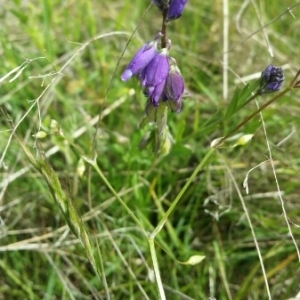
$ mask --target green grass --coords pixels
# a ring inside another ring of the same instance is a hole
[[[236,87],[236,79],[261,72],[270,62],[277,66],[286,65],[284,89],[299,70],[299,26],[300,4],[287,11],[296,1],[274,1],[271,6],[267,0],[243,7],[244,1],[229,1],[229,57],[228,99],[223,99],[223,10],[221,1],[190,0],[182,17],[168,26],[168,35],[172,42],[171,55],[175,57],[185,79],[187,91],[192,95],[184,101],[181,114],[168,113],[168,125],[175,142],[166,156],[161,157],[149,148],[139,152],[138,145],[147,129],[137,130],[145,105],[145,99],[136,79],[124,83],[119,79],[122,71],[135,52],[144,42],[152,39],[161,28],[160,16],[154,5],[150,8],[116,68],[123,49],[151,1],[60,1],[56,0],[30,1],[6,1],[0,13],[0,79],[16,69],[0,83],[1,126],[0,131],[0,225],[0,299],[159,299],[159,287],[164,290],[167,299],[198,299],[237,300],[290,299],[299,293],[300,266],[296,248],[289,234],[270,161],[261,164],[272,156],[285,209],[296,244],[300,245],[299,162],[299,90],[295,89],[285,94],[263,110],[263,120],[257,115],[236,132],[255,136],[243,146],[231,147],[238,141],[228,139],[220,148],[209,150],[212,141],[229,133],[257,108],[254,100],[228,119],[218,119],[225,114]],[[194,255],[206,256],[201,263],[194,265],[184,264]],[[241,187],[248,172],[253,167],[248,179],[249,194]],[[276,93],[257,98],[261,106],[273,97]],[[37,142],[33,136],[40,130],[48,135]],[[96,148],[93,141],[99,113],[102,117],[98,125]],[[259,253],[263,259],[268,286],[263,275]],[[161,283],[155,280],[154,268],[160,271]],[[275,57],[270,57],[265,36],[269,42]],[[218,121],[211,128],[205,128],[215,117]],[[17,126],[17,136],[12,133],[11,126]],[[22,66],[26,67],[20,74],[16,68]],[[262,31],[262,24],[270,24]],[[253,236],[247,213],[254,231]],[[78,167],[84,168],[82,176]],[[266,127],[267,139],[262,125]]]

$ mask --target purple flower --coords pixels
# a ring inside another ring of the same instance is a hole
[[[133,76],[137,74],[148,65],[151,60],[156,56],[157,52],[157,36],[156,39],[148,43],[147,43],[141,47],[132,59],[121,76],[122,81],[126,81],[129,79]]]
[[[144,92],[150,101],[154,106],[158,106],[165,84],[169,71],[169,60],[168,55],[169,49],[165,48],[158,52],[155,56],[145,68],[140,72],[139,79],[143,87],[146,87]]]
[[[284,80],[284,78],[283,71],[281,67],[276,67],[272,65],[270,65],[262,72],[261,76],[260,91],[261,94],[266,93],[274,92],[279,90],[281,87]]]
[[[182,95],[184,91],[184,81],[180,71],[177,65],[171,65],[170,71],[167,78],[165,87],[164,92],[165,95],[167,99],[175,101],[179,99]]]
[[[163,101],[165,101],[169,100],[169,103],[171,107],[172,111],[179,112],[181,108],[182,100],[182,95],[184,91],[184,81],[180,71],[176,64],[176,60],[172,58],[171,59],[171,64],[169,73],[166,82],[164,89],[163,96]]]
[[[147,87],[154,87],[158,85],[166,79],[168,75],[169,71],[169,65],[168,52],[169,52],[167,48],[164,48],[154,56],[154,57],[142,71],[140,74],[139,78],[142,85],[142,86]]]
[[[168,14],[167,22],[168,21],[173,20],[179,18],[182,14],[184,8],[188,0],[172,0],[170,3]]]

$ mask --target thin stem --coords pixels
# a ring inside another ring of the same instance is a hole
[[[206,163],[215,150],[215,148],[211,148],[206,154],[205,156],[196,168],[188,180],[175,199],[163,217],[155,228],[153,232],[151,234],[149,238],[150,238],[154,239],[155,237],[160,231],[164,226],[169,216],[172,212],[185,192],[192,182],[196,176]]]
[[[280,191],[281,191],[278,180],[274,162],[273,160],[272,153],[267,134],[266,124],[265,124],[262,113],[260,113],[260,116],[262,121],[262,125],[266,141],[267,148],[269,153],[269,158],[274,176],[279,198],[280,199],[283,215],[286,222],[289,234],[295,246],[299,262],[300,262],[300,253],[299,248],[293,234],[290,223],[288,219],[287,213],[285,208],[285,204],[282,195]],[[263,273],[266,284],[267,286],[267,279],[265,273]],[[270,295],[270,291],[268,289],[268,294]],[[272,298],[269,296],[270,300]],[[256,103],[257,105],[258,107],[258,103]]]
[[[108,286],[105,272],[105,268],[104,266],[102,252],[100,246],[96,238],[97,254],[98,254],[100,270],[98,271],[102,276],[102,280],[103,286],[105,291],[106,299],[109,300],[111,299],[109,291],[109,287]],[[97,265],[98,267],[98,264]]]
[[[299,87],[300,81],[300,80],[298,81],[295,83],[294,82],[294,87]]]
[[[161,43],[161,48],[166,48],[167,42],[167,20],[169,8],[169,6],[167,6],[163,8],[162,15],[163,16],[162,25],[161,34],[162,32]]]
[[[150,238],[154,238],[160,231],[164,226],[169,216],[172,212],[187,189],[193,180],[204,166],[210,157],[214,152],[214,150],[239,129],[243,126],[264,109],[286,93],[293,89],[293,87],[288,87],[276,96],[267,102],[263,105],[257,110],[245,119],[231,131],[217,143],[214,147],[210,149],[202,160],[198,165],[192,174],[171,205],[164,216],[160,221],[152,233],[151,232]],[[250,101],[251,97],[250,99],[247,101]]]
[[[133,220],[138,226],[145,236],[148,237],[148,235],[138,219],[126,204],[121,198],[119,195],[110,184],[109,182],[99,167],[96,161],[97,160],[92,160],[84,156],[82,156],[84,160],[90,164],[96,171],[105,184],[111,192],[117,199],[121,205],[122,205]]]
[[[160,275],[158,262],[155,249],[154,238],[150,237],[148,240],[149,244],[152,261],[157,284],[158,287],[160,300],[166,300],[166,298],[162,282]]]
[[[237,183],[227,164],[225,164],[228,173],[233,183],[237,193],[240,200],[250,229],[257,252],[259,259],[262,271],[266,286],[268,296],[269,300],[272,300],[268,282],[266,273],[262,256],[260,250],[256,235],[254,229],[250,216],[249,212],[246,205]]]
[[[238,130],[264,109],[274,102],[279,98],[291,90],[292,90],[292,87],[288,87],[276,96],[267,102],[245,119],[239,124],[223,138],[219,141],[215,147],[219,146],[221,144],[227,139],[231,136]]]
[[[227,101],[228,97],[228,75],[229,55],[229,51],[228,53],[229,45],[229,41],[228,37],[229,31],[229,17],[228,0],[223,0],[223,100]]]
[[[300,69],[291,83],[289,87],[288,87],[276,96],[267,102],[257,110],[245,119],[230,132],[224,137],[213,147],[211,147],[194,171],[184,186],[180,191],[165,214],[159,222],[151,234],[148,239],[155,275],[159,291],[160,299],[165,300],[165,295],[159,271],[159,268],[154,245],[154,240],[157,234],[159,233],[166,223],[168,218],[175,208],[187,189],[195,178],[199,172],[204,166],[212,155],[218,146],[221,144],[240,128],[248,122],[258,114],[264,109],[274,102],[279,98],[287,93],[295,87],[294,84],[297,78],[300,74]],[[249,98],[241,108],[259,95],[260,95],[260,91],[257,91],[254,95]],[[251,228],[252,232],[253,234],[253,228]],[[248,217],[248,221],[250,220],[251,225],[251,221]],[[224,117],[220,118],[224,120]]]
[[[293,87],[294,86],[298,84],[296,83],[295,85],[295,82],[300,75],[300,68],[291,82],[289,86],[289,87]]]

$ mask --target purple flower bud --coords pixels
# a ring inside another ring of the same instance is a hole
[[[184,8],[188,0],[172,0],[169,7],[168,16],[167,21],[173,20],[179,18],[182,14]]]
[[[167,78],[165,87],[164,91],[165,97],[169,100],[177,101],[182,95],[184,91],[184,81],[180,71],[177,65],[172,64]]]
[[[164,48],[154,56],[154,57],[141,72],[139,78],[142,85],[142,86],[147,87],[154,87],[158,85],[162,82],[165,81],[168,75],[169,71],[168,49]]]
[[[174,58],[170,58],[170,69],[166,82],[163,93],[162,98],[163,101],[168,101],[169,99],[169,104],[172,110],[172,111],[179,112],[181,108],[182,100],[181,98],[184,92],[184,80],[179,69],[176,64],[176,60]]]
[[[276,67],[272,65],[270,65],[262,72],[261,76],[260,91],[261,94],[266,93],[274,92],[279,90],[281,87],[284,80],[284,78],[283,71],[281,67]]]
[[[121,76],[122,81],[126,81],[132,77],[133,76],[137,74],[144,68],[148,65],[150,61],[154,58],[157,53],[157,38],[153,41],[147,43],[141,47],[130,62]]]

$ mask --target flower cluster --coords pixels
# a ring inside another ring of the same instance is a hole
[[[180,17],[188,0],[151,0],[154,5],[159,9],[162,15],[162,26],[161,30],[152,41],[145,43],[136,53],[125,69],[121,76],[121,80],[125,82],[134,76],[137,77],[143,89],[143,92],[147,99],[146,108],[138,128],[142,128],[147,124],[151,124],[150,131],[146,132],[139,145],[141,150],[150,145],[155,153],[159,153],[164,156],[169,152],[173,140],[169,131],[167,123],[167,112],[169,108],[174,112],[180,112],[182,105],[182,97],[184,93],[184,79],[178,67],[175,59],[170,56],[171,40],[167,38],[167,23]]]
[[[138,76],[140,82],[144,90],[144,93],[148,99],[149,102],[155,107],[159,106],[160,101],[171,101],[170,105],[173,111],[179,112],[181,108],[182,95],[184,91],[184,81],[180,71],[176,64],[176,60],[168,55],[171,44],[170,40],[168,40],[167,47],[162,49],[158,50],[157,46],[158,42],[157,41],[161,34],[158,34],[154,40],[147,43],[140,48],[126,68],[121,77],[122,81],[126,81],[135,75]]]
[[[162,12],[163,18],[162,32],[158,33],[154,40],[145,44],[139,49],[125,69],[121,76],[122,81],[128,81],[132,76],[137,76],[143,88],[144,93],[148,100],[148,103],[151,103],[153,107],[158,107],[161,102],[167,102],[172,111],[180,112],[182,104],[182,96],[184,92],[184,80],[174,58],[170,57],[169,53],[171,46],[171,41],[166,36],[166,22],[179,18],[182,14],[184,8],[188,0],[152,0],[153,4]],[[158,42],[161,37],[161,43]]]
[[[284,79],[283,71],[281,67],[276,67],[272,65],[270,65],[262,72],[261,76],[260,87],[259,92],[260,90],[260,94],[269,93],[277,91],[280,89],[283,83]]]

